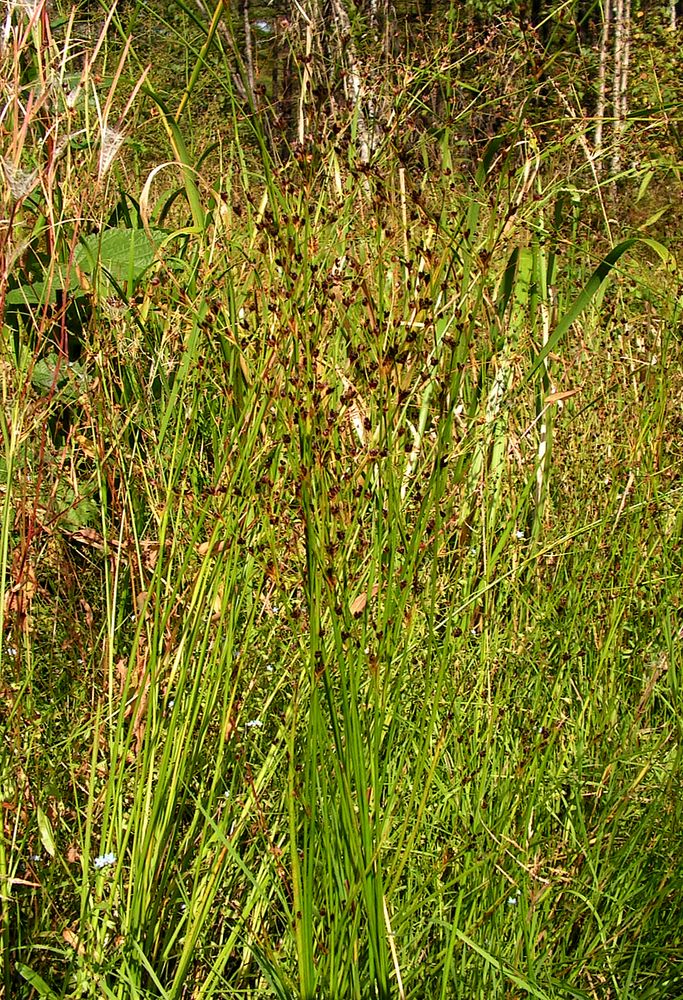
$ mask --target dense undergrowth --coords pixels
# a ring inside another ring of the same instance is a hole
[[[127,81],[130,50],[106,43],[74,73],[41,9],[31,23],[19,7],[4,45],[4,162],[1,531],[3,740],[0,752],[3,988],[7,997],[193,997],[676,998],[683,992],[680,655],[682,349],[677,244],[660,217],[661,176],[678,177],[675,157],[635,167],[615,187],[581,151],[575,118],[553,122],[553,142],[541,143],[521,112],[467,164],[456,159],[452,127],[416,135],[413,170],[389,135],[368,164],[358,161],[352,122],[282,160],[253,119],[249,144],[238,111],[203,173],[151,75]],[[157,108],[170,142],[150,174],[135,177],[122,142],[135,99]],[[413,110],[411,86],[395,93],[397,119]],[[418,76],[450,73],[437,61],[421,65]]]

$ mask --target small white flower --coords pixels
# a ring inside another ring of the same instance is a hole
[[[266,673],[271,674],[273,673],[275,668],[273,664],[268,664],[265,669]]]
[[[263,723],[259,718],[247,721],[246,726],[248,728],[262,728]]]
[[[516,896],[510,896],[507,901],[509,906],[513,906],[517,905],[518,900],[518,896],[514,895]]]
[[[94,861],[94,867],[97,869],[102,869],[114,865],[116,862],[116,856],[112,851],[103,855],[96,857]]]
[[[524,532],[519,529],[515,531],[515,536],[517,540],[524,540],[525,538]]]

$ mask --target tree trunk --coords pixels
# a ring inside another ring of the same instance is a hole
[[[607,0],[604,10],[603,19],[603,27],[600,45],[598,80],[598,100],[596,112],[596,124],[594,142],[596,165],[596,170],[601,173],[601,165],[600,158],[602,151],[604,123],[606,107],[607,69],[611,27],[612,0]]]
[[[359,155],[362,163],[368,163],[376,144],[375,110],[372,100],[366,96],[364,92],[362,67],[355,44],[349,15],[343,0],[332,0],[331,4],[341,53],[347,69],[344,85],[347,101],[355,110],[356,117]]]
[[[255,78],[253,52],[253,44],[250,19],[249,0],[243,0],[242,7],[245,41],[245,57],[248,81],[248,87],[251,94],[255,96]]]
[[[613,148],[611,170],[613,175],[617,175],[622,166],[623,141],[628,107],[628,73],[630,57],[630,0],[616,0],[614,14],[613,97]]]

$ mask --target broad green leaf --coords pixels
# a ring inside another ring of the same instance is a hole
[[[47,853],[53,858],[56,853],[56,847],[52,828],[48,818],[40,806],[36,806],[36,811],[38,827],[42,844]]]
[[[32,385],[43,394],[49,393],[53,387],[57,389],[65,383],[66,379],[65,369],[67,368],[67,362],[63,359],[58,366],[58,359],[56,354],[52,353],[40,359],[34,364],[31,380]]]
[[[60,524],[68,530],[75,531],[97,523],[100,513],[100,509],[97,503],[89,497],[76,500],[71,490],[70,495],[65,504],[58,504],[61,510]]]
[[[67,274],[56,272],[49,281],[42,280],[33,282],[26,282],[8,291],[5,300],[7,306],[41,306],[55,301],[57,292],[67,288],[72,291],[81,290],[75,268],[71,268],[67,279]]]
[[[86,376],[81,363],[77,362],[71,364],[65,359],[60,360],[54,351],[39,360],[34,365],[31,377],[31,382],[34,388],[44,396],[54,390],[59,392],[61,400],[66,403],[72,403],[77,401],[85,384]]]
[[[152,239],[144,229],[111,229],[99,234],[93,234],[85,238],[78,247],[75,254],[75,259],[82,272],[88,275],[95,274],[99,266],[119,284],[131,278],[136,281],[155,260],[157,252],[169,235],[164,230],[151,230]]]
[[[15,968],[19,975],[33,987],[37,992],[41,1000],[59,1000],[58,996],[45,982],[40,975],[22,963],[17,961]]]

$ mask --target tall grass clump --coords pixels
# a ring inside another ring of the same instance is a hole
[[[455,97],[469,57],[453,35],[445,56],[436,40],[421,62],[395,52],[391,72],[367,71],[372,103],[324,113],[314,18],[288,40],[300,74],[295,135],[278,131],[219,7],[187,42],[187,77],[175,95],[150,71],[115,6],[91,47],[76,41],[75,14],[58,24],[43,3],[13,6],[3,38],[3,292],[0,570],[3,596],[0,893],[4,993],[17,998],[405,997],[674,998],[683,990],[680,711],[681,355],[679,269],[668,235],[619,224],[612,182],[598,180],[575,114],[545,122],[548,142],[537,138],[528,95],[468,161],[456,143],[474,111],[466,102],[437,128],[419,126],[440,93]],[[207,73],[224,80],[227,112],[215,137],[195,105]]]

